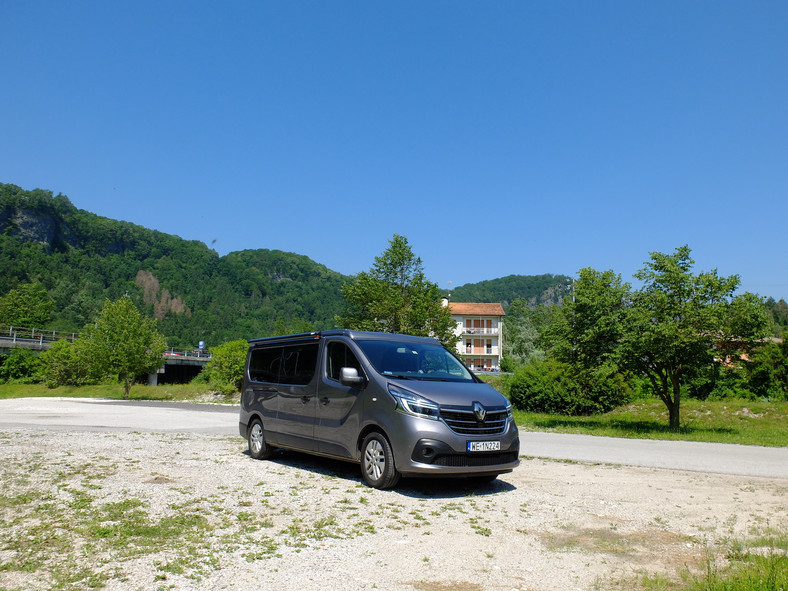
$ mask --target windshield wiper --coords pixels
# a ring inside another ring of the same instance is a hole
[[[387,372],[383,372],[383,376],[384,375],[389,378],[408,380],[412,380],[417,379],[416,377],[399,374],[394,374]]]

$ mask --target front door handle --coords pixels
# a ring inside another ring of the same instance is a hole
[[[302,395],[301,400],[303,404],[307,404],[310,401],[311,397],[307,396],[303,396]]]
[[[320,400],[321,404],[326,405],[330,402],[330,399],[328,397],[324,397]]]

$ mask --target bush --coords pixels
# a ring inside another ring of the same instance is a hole
[[[514,358],[508,355],[504,355],[500,361],[500,370],[503,372],[513,372],[516,368],[516,364]]]
[[[211,349],[212,357],[203,371],[206,375],[210,387],[223,394],[230,394],[241,390],[246,357],[249,346],[247,340],[235,340]]]
[[[745,365],[748,378],[749,387],[756,396],[779,401],[788,400],[788,340],[781,343],[766,343],[757,348],[752,354],[749,361]]]
[[[39,365],[38,359],[34,352],[28,349],[15,349],[4,360],[0,368],[0,383],[14,382],[17,383],[34,383],[38,381],[37,376]]]
[[[100,383],[105,380],[107,376],[102,374],[91,364],[87,354],[78,343],[72,344],[65,340],[59,340],[41,354],[40,359],[41,366],[40,375],[47,387],[52,388],[69,385],[75,386]]]
[[[608,367],[601,367],[591,371],[579,371],[566,364],[553,360],[531,361],[517,370],[509,383],[509,395],[515,408],[531,412],[568,415],[585,415],[603,413],[629,402],[633,395],[632,388],[625,378]]]
[[[702,400],[718,400],[734,398],[741,399],[753,399],[757,397],[750,389],[743,369],[735,367],[724,367],[716,363],[683,378],[682,386],[687,398]]]
[[[788,401],[788,346],[785,342],[779,343],[766,342],[760,345],[750,352],[748,360],[742,360],[732,367],[716,363],[687,376],[683,382],[688,397],[703,400],[717,400],[734,398],[751,400],[766,399],[777,401]]]

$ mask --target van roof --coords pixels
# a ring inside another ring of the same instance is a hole
[[[320,331],[279,336],[258,338],[249,340],[250,345],[282,343],[288,342],[318,340],[321,338],[331,336],[346,336],[354,340],[384,340],[439,343],[436,338],[428,337],[424,337],[395,333],[361,331],[346,329],[331,329],[333,330]]]

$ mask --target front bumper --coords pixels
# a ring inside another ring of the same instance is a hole
[[[503,432],[495,435],[473,436],[459,434],[453,431],[441,420],[436,421],[411,417],[403,417],[402,423],[398,427],[395,437],[400,445],[394,444],[395,465],[400,474],[415,476],[477,476],[499,474],[510,472],[519,465],[519,435],[513,421],[509,420]],[[500,441],[500,449],[487,452],[468,452],[468,442],[491,440]]]

